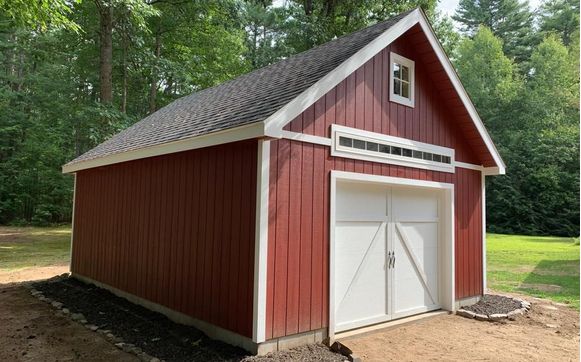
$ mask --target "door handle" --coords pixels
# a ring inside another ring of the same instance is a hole
[[[388,269],[391,268],[392,258],[391,251],[388,251]]]
[[[396,267],[395,266],[396,259],[395,255],[395,251],[393,251],[392,254],[393,261],[392,264],[392,268]]]

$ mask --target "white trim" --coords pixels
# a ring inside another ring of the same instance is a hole
[[[365,46],[294,99],[269,117],[264,121],[266,135],[278,138],[280,138],[283,127],[303,111],[336,86],[340,82],[374,56],[416,24],[421,17],[419,9],[416,9],[392,26],[386,31]]]
[[[423,12],[418,12],[419,17],[418,21],[443,67],[446,72],[459,96],[467,110],[480,135],[492,156],[498,168],[498,174],[505,174],[506,166],[485,127],[475,107],[460,80],[454,68],[437,38],[428,20]]]
[[[444,147],[411,140],[403,138],[391,136],[333,124],[331,130],[331,138],[332,142],[331,155],[335,157],[339,157],[364,160],[369,161],[431,170],[451,173],[455,173],[454,164],[454,159],[455,153],[454,149]],[[342,146],[339,143],[339,136],[352,137],[368,141],[391,145],[410,149],[434,153],[450,157],[450,164],[390,154],[384,154],[377,152]]]
[[[335,307],[334,302],[335,292],[334,280],[335,250],[334,243],[335,237],[336,209],[336,199],[337,181],[342,180],[400,186],[424,188],[428,188],[445,191],[444,202],[447,209],[442,216],[442,221],[444,238],[449,248],[447,257],[450,258],[450,268],[448,272],[450,275],[449,285],[450,295],[441,295],[440,302],[442,308],[454,311],[456,303],[455,298],[455,264],[454,260],[455,256],[454,215],[454,185],[449,183],[401,178],[332,170],[330,184],[330,212],[329,233],[330,239],[329,260],[329,339],[331,344],[335,339]]]
[[[186,138],[180,140],[129,151],[71,164],[64,165],[62,168],[62,173],[71,173],[86,169],[109,165],[134,160],[195,149],[239,141],[241,140],[261,137],[264,133],[263,123],[258,122],[243,126],[199,136]]]
[[[482,270],[483,276],[482,274],[483,288],[483,294],[486,294],[487,282],[487,269],[486,242],[486,194],[485,175],[486,174],[482,173],[481,178],[481,192],[482,214],[482,221],[481,219],[482,225]]]
[[[481,165],[472,164],[468,163],[461,162],[459,161],[455,161],[454,163],[455,167],[459,167],[461,168],[474,170],[479,171],[484,171],[484,167]]]
[[[329,138],[317,136],[294,132],[283,130],[282,133],[282,138],[303,142],[308,143],[317,144],[327,146],[331,146],[332,140]]]
[[[258,143],[256,212],[255,243],[254,283],[253,326],[253,342],[260,343],[265,341],[266,315],[266,297],[268,245],[268,213],[269,191],[270,153],[270,141],[266,140],[259,140]]]
[[[412,60],[393,52],[390,52],[389,68],[390,72],[389,77],[389,91],[390,101],[404,105],[409,107],[414,108],[415,104],[415,62]],[[409,98],[394,93],[394,65],[395,63],[399,64],[408,68],[409,72]]]
[[[77,176],[76,173],[73,175],[74,179],[73,194],[72,206],[71,227],[70,249],[69,262],[69,272],[73,273],[72,272],[72,263],[73,251],[74,229],[75,205],[76,201]]]

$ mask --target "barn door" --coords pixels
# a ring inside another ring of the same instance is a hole
[[[355,183],[338,184],[335,229],[335,290],[334,295],[335,317],[335,331],[341,331],[388,320],[388,285],[386,261],[388,220],[387,209],[388,201],[386,187]]]
[[[393,253],[393,260],[390,270],[391,283],[394,297],[391,304],[391,312],[394,319],[439,308],[438,283],[438,248],[440,195],[431,191],[392,188],[391,212],[390,248]]]

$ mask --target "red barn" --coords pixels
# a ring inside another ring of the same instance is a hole
[[[462,304],[474,303],[485,290],[485,175],[504,174],[505,167],[482,122],[422,11],[416,9],[209,89],[178,99],[64,166],[62,171],[75,174],[74,226],[71,271],[77,278],[103,286],[126,298],[159,311],[180,322],[192,324],[214,337],[259,353],[335,337],[336,333],[438,309],[453,310]]]

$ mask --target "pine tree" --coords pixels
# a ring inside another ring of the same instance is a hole
[[[520,63],[525,61],[530,57],[531,47],[534,42],[532,23],[533,17],[527,1],[520,2],[519,0],[460,0],[459,5],[453,19],[463,25],[461,29],[463,33],[471,37],[475,35],[481,25],[488,27],[496,37],[502,39],[504,52],[511,58]]]

